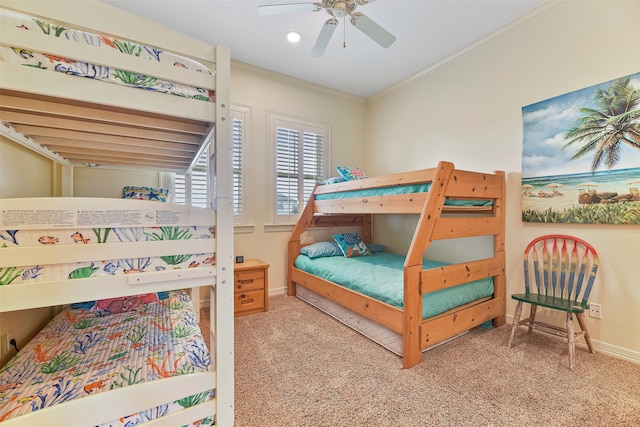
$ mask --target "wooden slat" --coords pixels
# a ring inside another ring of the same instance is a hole
[[[464,308],[450,313],[426,320],[421,327],[421,348],[427,348],[499,316],[504,313],[504,299],[493,299]]]
[[[96,161],[103,160],[123,158],[136,158],[137,156],[144,157],[145,160],[150,160],[168,162],[174,162],[177,164],[187,164],[191,161],[189,156],[184,156],[164,155],[158,154],[152,149],[148,149],[140,153],[132,153],[125,150],[111,151],[98,148],[72,147],[64,146],[46,145],[50,150],[57,153],[66,158],[72,158],[81,156],[89,158],[94,158]]]
[[[3,29],[1,41],[3,45],[52,55],[76,61],[124,70],[164,80],[215,91],[215,81],[211,79],[209,73],[195,71],[176,66],[172,63],[153,61],[133,55],[122,54],[118,49],[104,49],[89,44],[79,43],[70,43],[64,38],[52,37],[41,32],[29,31],[19,28],[9,27]]]
[[[74,120],[52,116],[31,114],[3,110],[0,113],[0,120],[14,123],[35,125],[42,126],[48,126],[61,129],[70,129],[74,130],[125,136],[134,136],[140,138],[155,139],[160,140],[198,144],[202,139],[197,136],[184,134],[173,132],[160,131],[134,127],[119,126],[97,122]]]
[[[495,276],[504,272],[504,265],[501,258],[492,258],[488,259],[459,264],[455,264],[424,270],[421,273],[421,284],[420,293],[422,294],[439,290],[481,279]]]
[[[167,160],[163,160],[140,158],[136,158],[129,156],[118,156],[117,154],[113,156],[99,156],[95,155],[87,156],[80,154],[75,154],[75,155],[67,157],[71,162],[80,163],[95,163],[103,165],[109,164],[114,165],[120,163],[124,165],[134,165],[138,164],[143,165],[151,165],[156,164],[160,167],[170,166],[173,168],[186,168],[185,164],[188,164],[188,162],[173,160],[174,159]]]
[[[432,236],[432,240],[437,240],[466,237],[471,237],[487,235],[496,235],[502,233],[502,220],[499,218],[486,216],[488,217],[474,217],[464,218],[442,217],[438,218]]]
[[[16,124],[14,127],[17,132],[34,137],[42,136],[54,138],[59,138],[68,141],[65,145],[73,145],[75,140],[96,143],[114,144],[114,149],[118,149],[117,145],[147,147],[153,147],[159,149],[173,150],[177,153],[181,151],[189,153],[195,153],[199,145],[188,143],[171,142],[111,135],[54,128]]]
[[[194,121],[211,122],[215,121],[216,103],[170,95],[118,85],[92,79],[70,76],[63,73],[47,71],[6,62],[0,62],[0,76],[2,76],[2,87],[6,90],[28,94],[29,97],[36,97],[41,94],[46,93],[49,97],[65,99],[72,103],[94,105],[98,102],[107,109],[114,110],[125,108],[129,111],[139,111],[145,114],[159,115]]]
[[[309,226],[311,228],[315,227],[319,228],[326,227],[353,226],[362,226],[364,220],[363,215],[359,214],[353,215],[324,215],[314,216]]]
[[[63,148],[70,152],[77,152],[76,149],[87,149],[96,150],[99,152],[118,152],[124,155],[136,153],[141,154],[149,154],[161,155],[167,157],[174,157],[178,159],[191,159],[197,151],[195,148],[189,151],[168,150],[163,148],[157,148],[152,145],[118,144],[112,144],[94,141],[95,140],[70,140],[59,138],[52,138],[40,136],[32,138],[38,143],[54,151],[54,147]]]
[[[365,212],[372,214],[378,214],[385,213],[389,214],[396,213],[420,213],[427,197],[428,193],[416,193],[412,194],[407,194],[383,196],[376,196],[345,199],[315,200],[316,212],[336,214],[355,214]]]
[[[484,199],[488,199],[500,197],[502,189],[501,184],[502,180],[500,176],[492,174],[488,174],[461,170],[455,170],[447,187],[446,192],[447,197],[454,197]]]
[[[49,114],[55,111],[56,116],[86,120],[94,120],[106,123],[122,125],[129,125],[154,129],[195,134],[202,136],[207,135],[208,127],[206,123],[179,121],[169,117],[143,115],[132,112],[111,111],[107,109],[94,108],[87,106],[72,105],[63,100],[50,98],[40,99],[35,99],[19,96],[11,91],[1,91],[2,108],[8,111],[27,112],[42,114]]]
[[[374,177],[358,180],[353,180],[334,184],[319,186],[315,194],[321,194],[348,191],[386,187],[390,187],[421,183],[427,183],[433,180],[436,172],[436,168],[387,175],[379,177]]]

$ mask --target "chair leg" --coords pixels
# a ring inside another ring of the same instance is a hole
[[[531,304],[528,328],[528,332],[530,335],[533,331],[537,308],[537,305],[533,304]]]
[[[569,356],[570,368],[573,372],[574,369],[575,351],[575,335],[574,331],[573,318],[571,313],[567,313],[566,324],[568,343]]]
[[[576,313],[576,316],[579,324],[581,328],[584,333],[584,337],[589,349],[590,353],[595,353],[590,337],[585,320],[584,314],[580,313]]]
[[[518,301],[514,315],[513,319],[512,328],[508,344],[508,348],[512,348],[511,347],[513,343],[517,328],[518,328],[520,320],[523,305],[523,301]]]

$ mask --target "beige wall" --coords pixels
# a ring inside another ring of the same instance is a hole
[[[377,174],[436,166],[438,160],[450,160],[459,168],[483,171],[505,170],[507,174],[506,245],[507,294],[520,292],[522,271],[520,257],[526,243],[536,236],[547,233],[564,233],[576,235],[592,243],[599,252],[602,264],[592,301],[602,304],[602,320],[588,318],[588,327],[601,350],[640,361],[640,324],[635,313],[640,300],[637,269],[640,232],[639,226],[624,226],[521,223],[522,107],[542,100],[640,71],[640,57],[638,53],[640,1],[585,2],[571,1],[548,7],[494,38],[369,100],[367,115],[367,166],[369,174]],[[388,217],[387,224],[378,223],[379,237],[391,239],[398,230],[406,231],[398,221]],[[444,258],[455,259],[455,250],[446,247]],[[509,299],[506,311],[511,315],[516,305]],[[406,245],[406,238],[394,241],[395,245]],[[553,321],[561,321],[561,316],[553,316]]]
[[[159,173],[151,171],[116,170],[96,168],[74,168],[73,179],[73,193],[74,197],[94,197],[117,198],[121,198],[121,191],[124,186],[142,186],[159,187]]]
[[[55,167],[52,161],[42,156],[35,154],[30,150],[0,135],[0,198],[34,197],[45,196],[51,196],[53,193],[53,186],[52,179]]]
[[[249,221],[254,228],[235,233],[234,249],[236,255],[242,255],[246,258],[259,258],[270,264],[269,275],[269,284],[272,292],[284,292],[286,265],[286,246],[292,227],[270,227],[269,202],[271,169],[273,165],[270,148],[268,115],[272,113],[295,117],[317,123],[327,124],[331,127],[330,169],[335,172],[335,166],[343,164],[364,165],[366,149],[364,134],[366,100],[325,89],[298,80],[233,62],[231,77],[231,90],[232,104],[249,108],[249,118],[247,123],[245,164],[249,173],[246,187],[248,196]]]
[[[0,135],[0,198],[37,197],[47,197],[53,195],[54,180],[53,178],[56,167],[51,160],[36,154],[31,151],[12,141]],[[36,334],[52,317],[52,311],[49,307],[39,309],[0,313],[0,335],[9,332],[17,341],[19,348]],[[5,355],[0,355],[0,366],[4,365],[13,353]]]

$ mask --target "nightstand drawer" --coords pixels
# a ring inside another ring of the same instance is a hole
[[[236,293],[234,297],[234,310],[236,313],[246,311],[264,308],[264,291],[253,291],[251,292],[246,292]]]
[[[257,259],[249,259],[241,263],[234,264],[234,310],[235,316],[243,316],[268,311],[268,272],[269,264]]]
[[[243,291],[247,291],[259,289],[264,289],[264,270],[249,270],[251,271],[235,272],[235,292]]]

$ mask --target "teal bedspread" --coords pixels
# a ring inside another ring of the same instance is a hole
[[[385,252],[378,252],[367,256],[347,258],[342,256],[323,257],[312,259],[304,255],[299,255],[296,260],[295,266],[300,269],[399,308],[403,308],[403,274],[404,256]],[[493,295],[493,278],[486,278],[480,280],[433,292],[423,295],[422,313],[423,319],[437,315],[445,311],[481,298]],[[425,269],[446,265],[446,263],[428,260],[424,260],[423,265]]]
[[[407,194],[428,192],[431,184],[425,183],[423,184],[416,184],[379,188],[359,190],[322,194],[316,195],[316,200],[326,200],[359,197],[368,197],[389,195],[396,194]],[[492,206],[493,200],[476,200],[472,199],[464,200],[455,199],[457,200],[447,199],[444,205],[455,206]]]

